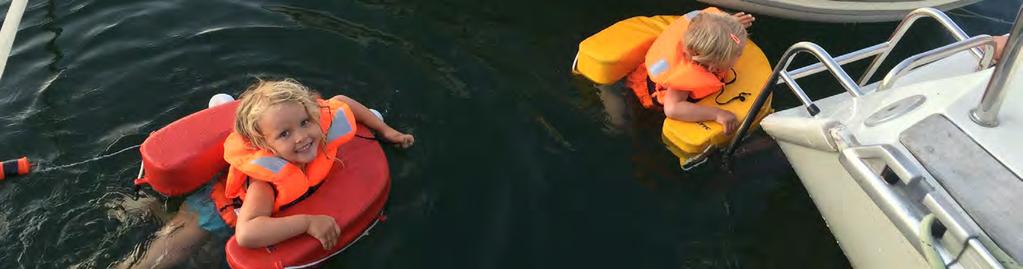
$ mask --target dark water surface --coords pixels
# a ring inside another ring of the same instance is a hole
[[[753,139],[731,174],[713,164],[683,176],[674,157],[661,146],[656,116],[639,114],[636,122],[623,130],[611,127],[594,87],[567,70],[580,40],[621,19],[637,15],[676,14],[705,6],[686,1],[465,1],[364,0],[360,1],[30,1],[0,88],[0,159],[28,155],[49,171],[0,182],[0,268],[103,268],[139,252],[178,201],[149,197],[133,202],[130,187],[140,162],[137,150],[57,170],[56,166],[83,161],[141,143],[147,134],[204,106],[213,93],[237,94],[257,76],[293,77],[329,96],[342,93],[383,111],[392,126],[416,134],[418,143],[408,151],[387,149],[393,182],[387,221],[344,254],[328,262],[327,268],[840,268],[850,266],[778,147],[762,137]],[[883,41],[895,24],[819,24],[760,17],[751,32],[773,63],[790,44],[805,40],[816,42],[837,55]],[[950,13],[970,34],[1006,32],[1020,2],[991,0]],[[906,37],[905,51],[917,52],[949,41],[932,23]],[[186,267],[223,266],[222,242],[210,242]],[[838,93],[830,82],[810,80],[804,86],[816,98]],[[774,102],[784,108],[797,103],[789,94],[779,94]]]

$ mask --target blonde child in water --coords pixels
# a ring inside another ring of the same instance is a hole
[[[730,112],[719,108],[696,105],[694,102],[721,90],[725,80],[733,79],[732,68],[736,63],[746,44],[748,35],[746,28],[750,27],[755,19],[752,15],[743,13],[727,14],[712,7],[702,11],[691,12],[670,25],[655,41],[647,53],[644,65],[630,76],[627,84],[636,94],[644,106],[652,107],[659,102],[666,117],[681,121],[696,122],[713,120],[722,125],[726,134],[732,133],[738,126],[736,116]]]
[[[656,40],[647,54],[643,68],[648,72],[635,72],[649,75],[649,80],[645,77],[630,76],[629,85],[643,101],[645,95],[647,100],[644,105],[650,107],[653,100],[663,104],[663,110],[666,117],[681,121],[696,122],[713,120],[724,127],[725,134],[732,134],[739,126],[736,116],[731,112],[715,107],[695,105],[695,102],[723,89],[724,81],[735,79],[733,69],[748,41],[746,28],[750,27],[755,19],[752,15],[743,13],[727,14],[712,7],[702,11],[691,12],[671,25]],[[995,60],[999,59],[1007,41],[1007,36],[995,36]],[[678,25],[687,21],[689,25]]]
[[[332,112],[323,115],[353,115],[355,121],[375,131],[385,140],[406,149],[414,143],[414,137],[396,130],[386,124],[372,111],[353,99],[339,95],[326,100],[319,99],[317,95],[297,81],[286,79],[278,81],[259,81],[250,87],[241,95],[233,132],[225,142],[225,158],[231,166],[227,180],[211,184],[190,195],[177,216],[160,232],[144,256],[134,265],[140,268],[171,267],[181,262],[209,233],[226,237],[233,233],[239,245],[252,248],[268,246],[296,236],[307,234],[319,240],[325,250],[333,248],[342,229],[332,217],[324,215],[300,215],[277,217],[273,215],[285,203],[300,202],[289,184],[305,178],[282,178],[291,182],[269,181],[259,179],[263,175],[248,175],[253,172],[237,162],[262,156],[285,161],[284,165],[303,171],[293,175],[315,177],[326,172],[313,170],[331,169],[323,155],[332,147],[336,149],[337,144],[327,140],[334,130],[321,126],[321,113]],[[211,199],[211,191],[216,196],[240,200],[241,204],[236,215],[224,217],[216,198]],[[343,116],[332,121],[347,120]],[[297,194],[305,195],[306,191]]]

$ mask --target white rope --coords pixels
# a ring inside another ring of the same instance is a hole
[[[142,145],[135,145],[130,147],[122,149],[116,152],[104,155],[99,156],[86,160],[69,164],[53,166],[52,167],[40,168],[35,170],[34,173],[39,173],[71,167],[96,161],[104,159],[133,149],[139,148]]]

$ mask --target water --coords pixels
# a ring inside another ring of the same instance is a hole
[[[418,143],[408,151],[387,148],[393,182],[387,222],[343,255],[328,262],[326,268],[636,268],[842,268],[850,266],[780,151],[768,139],[753,139],[731,174],[712,164],[682,176],[675,158],[660,145],[656,116],[640,113],[624,130],[612,128],[591,84],[570,75],[568,68],[579,41],[614,22],[635,15],[670,14],[704,7],[700,4],[675,1],[578,1],[403,1],[399,0],[327,1],[214,1],[184,0],[123,2],[87,1],[30,1],[0,88],[0,158],[11,159],[25,154],[51,170],[0,183],[0,263],[6,268],[100,268],[137,253],[179,201],[147,197],[133,202],[131,184],[140,161],[134,150],[66,168],[61,166],[106,155],[140,143],[148,133],[205,106],[209,97],[218,92],[237,94],[257,76],[293,77],[329,96],[343,93],[383,112],[392,126],[416,134]],[[751,34],[773,62],[793,42],[809,39],[837,55],[883,41],[895,24],[817,24],[760,17]],[[1020,1],[990,1],[950,13],[970,34],[1006,32]],[[905,51],[916,52],[949,41],[937,31],[922,30],[907,37]],[[223,265],[221,242],[212,242],[185,267],[214,267]],[[804,86],[816,98],[839,92],[825,80],[810,79]],[[794,106],[797,100],[782,93],[774,101],[781,107]]]

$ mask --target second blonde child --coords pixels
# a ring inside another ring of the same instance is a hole
[[[694,102],[722,90],[725,80],[735,77],[731,70],[741,55],[747,41],[747,29],[756,18],[744,13],[728,14],[713,8],[708,9],[688,14],[674,22],[658,37],[648,51],[643,65],[629,77],[627,84],[636,94],[644,106],[651,107],[661,104],[666,117],[682,121],[695,122],[712,120],[724,126],[725,133],[729,134],[737,128],[738,123],[734,114],[719,108],[696,105]]]

